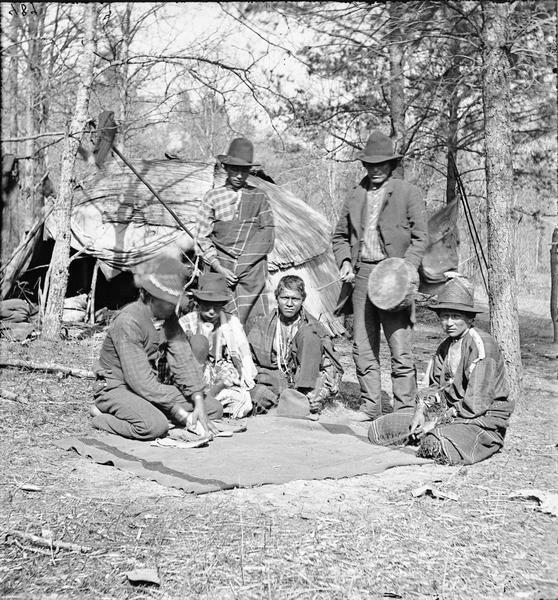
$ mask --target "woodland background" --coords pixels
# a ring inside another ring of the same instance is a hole
[[[509,338],[510,362],[519,361],[517,318],[514,295],[529,285],[529,275],[550,272],[551,233],[557,226],[556,135],[556,5],[555,1],[517,2],[416,2],[120,3],[2,3],[2,151],[18,157],[22,193],[5,201],[2,212],[2,257],[5,261],[43,210],[45,195],[54,196],[60,231],[52,261],[62,267],[53,270],[46,324],[61,314],[69,249],[69,211],[73,189],[91,166],[76,158],[89,143],[97,115],[104,110],[115,110],[119,131],[117,145],[130,158],[163,158],[166,154],[192,160],[212,160],[238,134],[252,138],[267,173],[327,216],[333,227],[347,189],[360,179],[363,170],[353,157],[375,127],[390,135],[405,158],[400,174],[424,189],[430,213],[458,195],[471,209],[460,213],[460,270],[490,291],[492,321],[512,323],[494,332],[498,339]],[[473,220],[481,242],[475,252],[469,231]],[[490,268],[482,270],[476,256],[483,249]],[[56,337],[57,327],[46,327],[46,337]],[[486,160],[488,144],[493,148],[490,161]],[[558,317],[552,319],[558,336]]]
[[[3,368],[0,410],[0,520],[4,523],[0,548],[0,596],[15,599],[248,598],[351,600],[392,598],[546,600],[557,598],[555,518],[531,501],[512,500],[518,489],[555,491],[557,399],[556,353],[548,304],[551,281],[549,257],[554,259],[556,290],[551,300],[558,309],[558,238],[556,161],[556,1],[468,2],[72,3],[2,3],[1,61],[2,71],[2,153],[18,157],[21,192],[2,197],[2,263],[42,212],[47,195],[59,215],[61,258],[69,252],[69,213],[73,189],[93,168],[76,155],[91,148],[91,121],[103,110],[114,110],[119,124],[118,146],[130,158],[164,158],[165,154],[211,161],[239,134],[252,138],[267,173],[325,214],[333,227],[346,190],[362,177],[361,165],[352,160],[373,127],[391,135],[405,156],[403,175],[424,189],[430,214],[457,194],[466,197],[487,258],[490,316],[479,315],[479,325],[494,334],[503,348],[517,403],[503,451],[481,464],[459,468],[429,465],[391,469],[380,475],[264,486],[193,497],[55,448],[53,440],[87,432],[86,406],[94,391],[91,380],[34,371],[31,364],[46,360],[91,371],[105,333],[96,330],[84,339],[1,341],[0,356],[19,359],[30,367]],[[419,307],[415,348],[420,373],[441,335],[432,313]],[[462,204],[460,208],[460,269],[475,279],[477,298],[484,285]],[[347,374],[337,412],[353,411],[360,402],[348,339],[339,340]],[[12,531],[92,547],[89,555],[20,543]],[[161,588],[130,586],[125,573],[147,567],[159,570]],[[455,501],[413,495],[419,484],[454,495]],[[65,290],[64,261],[52,281]],[[384,343],[381,365],[390,364]],[[458,187],[454,161],[463,183]]]
[[[95,30],[97,57],[88,114],[94,119],[102,110],[114,110],[120,127],[118,145],[131,158],[163,158],[165,150],[188,159],[211,160],[226,149],[232,136],[245,135],[256,141],[256,152],[269,174],[335,221],[345,189],[360,178],[360,163],[351,162],[355,148],[363,146],[370,131],[376,127],[393,136],[405,158],[405,176],[424,188],[432,210],[456,194],[450,153],[460,173],[484,240],[485,191],[481,71],[481,2],[424,2],[358,3],[277,2],[261,3],[100,3]],[[2,93],[2,149],[20,158],[23,191],[16,207],[4,207],[3,254],[5,258],[43,205],[42,182],[47,174],[57,190],[59,183],[62,142],[74,108],[80,56],[84,35],[83,4],[42,3],[3,3]],[[513,2],[509,48],[513,130],[514,203],[519,281],[526,271],[549,270],[548,249],[556,211],[556,2]],[[470,275],[478,270],[465,228],[461,237],[461,261]],[[190,30],[201,10],[205,14],[200,31]],[[76,163],[76,180],[83,164]]]

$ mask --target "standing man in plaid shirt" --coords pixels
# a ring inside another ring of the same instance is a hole
[[[208,191],[201,204],[198,216],[197,240],[203,260],[212,271],[222,274],[233,293],[233,298],[226,308],[237,315],[243,325],[255,317],[268,314],[268,302],[264,294],[268,271],[267,255],[272,251],[274,244],[274,221],[268,198],[264,192],[248,185],[246,181],[252,167],[258,164],[253,161],[253,144],[244,137],[232,140],[227,154],[217,156],[228,175],[224,186]]]

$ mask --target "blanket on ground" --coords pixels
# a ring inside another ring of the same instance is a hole
[[[370,445],[364,431],[343,422],[311,421],[265,415],[248,419],[247,430],[227,438],[215,438],[207,447],[188,449],[154,446],[147,442],[140,442],[97,431],[81,436],[56,441],[56,445],[65,450],[74,450],[82,456],[91,457],[96,463],[111,465],[166,486],[178,488],[188,492],[200,494],[238,487],[251,487],[266,484],[279,484],[295,480],[334,479],[381,472],[391,467],[431,462],[415,457],[412,452]]]

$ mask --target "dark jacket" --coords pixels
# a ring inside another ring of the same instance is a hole
[[[457,417],[463,419],[475,419],[484,416],[485,422],[480,425],[489,429],[497,427],[506,428],[514,407],[513,401],[509,399],[509,389],[506,378],[504,360],[496,342],[492,336],[474,326],[466,332],[462,341],[462,356],[451,384],[444,392],[448,406],[455,409]],[[427,369],[429,383],[442,387],[447,383],[444,371],[444,364],[452,339],[448,338],[442,342]]]
[[[273,369],[278,369],[275,354],[273,347],[278,317],[278,312],[276,308],[270,315],[260,317],[254,320],[253,324],[247,336],[256,368]],[[342,367],[329,335],[326,330],[320,322],[303,308],[301,313],[302,317],[302,321],[299,331],[304,327],[309,327],[313,329],[320,339],[323,345],[323,350],[338,371],[343,372]]]
[[[402,180],[390,178],[384,185],[386,186],[384,200],[379,214],[377,227],[381,246],[387,257],[397,257],[406,259],[418,269],[425,252],[428,241],[428,230],[426,210],[422,192],[419,188]],[[366,194],[369,183],[367,175],[350,193],[342,208],[337,225],[332,237],[332,248],[339,268],[345,260],[350,260],[354,269],[358,263],[362,238],[366,224]],[[352,293],[352,284],[344,284],[342,288],[337,311],[339,313]]]

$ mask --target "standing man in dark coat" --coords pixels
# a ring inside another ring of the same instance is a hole
[[[246,181],[253,166],[258,165],[253,160],[253,144],[245,138],[237,138],[232,141],[226,155],[217,156],[227,174],[225,185],[208,191],[201,204],[198,215],[197,241],[204,261],[212,271],[223,275],[232,291],[232,301],[226,306],[227,311],[237,315],[243,325],[256,317],[269,314],[265,288],[268,272],[267,256],[274,248],[274,224],[273,215],[267,195],[262,191],[250,185]]]
[[[392,174],[402,156],[394,153],[392,140],[380,132],[374,131],[370,136],[364,150],[359,156],[367,174],[348,196],[343,206],[332,240],[333,250],[343,283],[337,313],[347,312],[347,302],[351,296],[354,314],[353,335],[353,354],[363,402],[357,420],[375,420],[382,415],[379,351],[381,326],[389,346],[391,355],[391,373],[394,401],[394,411],[413,406],[416,389],[416,371],[412,354],[412,308],[391,312],[379,309],[370,301],[367,291],[369,276],[376,265],[386,258],[398,257],[406,260],[414,269],[418,269],[426,248],[428,235],[425,206],[421,189],[404,181],[392,178]]]

